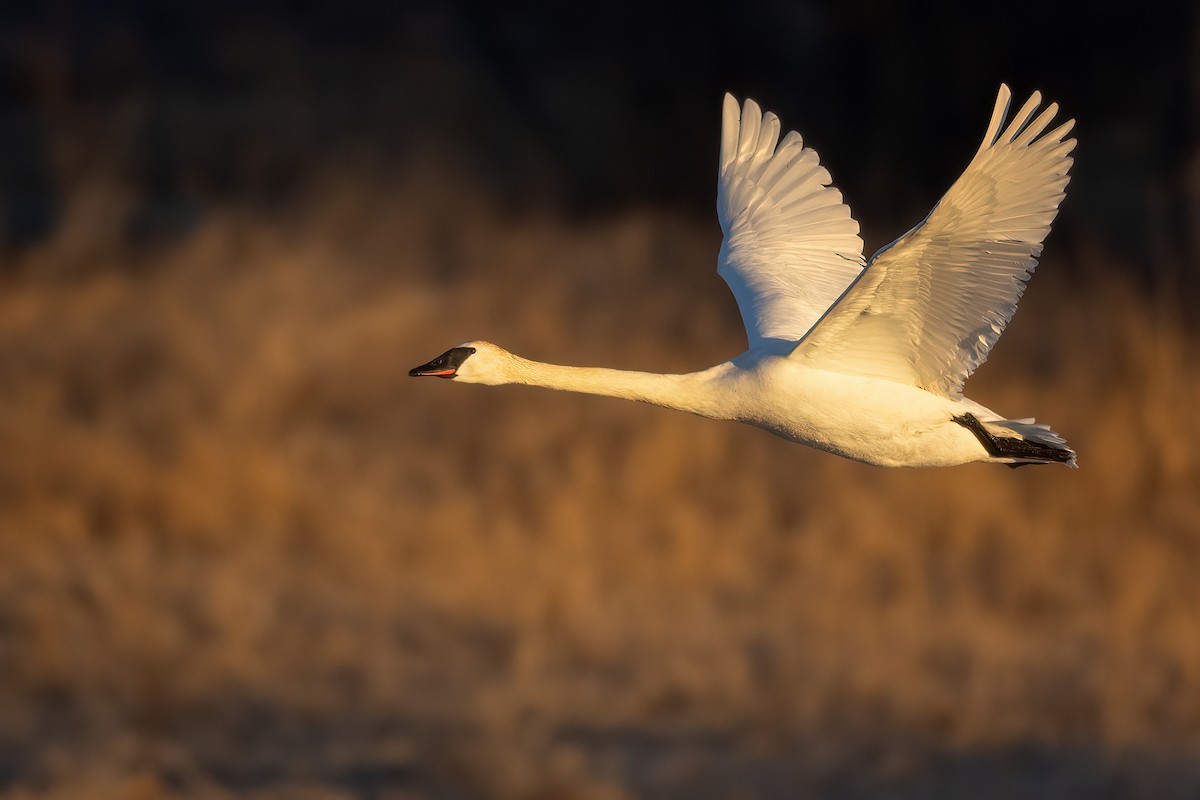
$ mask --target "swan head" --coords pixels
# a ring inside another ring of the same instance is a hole
[[[409,375],[413,377],[436,377],[455,380],[459,382],[497,385],[511,382],[512,368],[514,357],[502,348],[485,341],[471,341],[452,348],[429,362],[410,370]]]

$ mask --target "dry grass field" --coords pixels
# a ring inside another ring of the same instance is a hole
[[[1050,240],[1046,258],[1010,330],[970,386],[972,396],[1004,413],[1049,421],[1078,449],[1080,469],[969,466],[940,471],[887,471],[843,461],[745,428],[605,399],[409,380],[406,370],[462,340],[482,337],[539,360],[668,371],[703,368],[744,345],[734,302],[714,271],[719,230],[651,207],[580,221],[509,211],[451,186],[402,176],[368,191],[352,180],[329,180],[298,210],[269,219],[234,211],[212,216],[181,242],[133,249],[110,232],[123,197],[101,185],[75,195],[60,233],[12,262],[0,282],[0,796],[15,798],[693,798],[1196,798],[1200,785],[1200,362],[1177,307],[1119,278],[1119,266]]]

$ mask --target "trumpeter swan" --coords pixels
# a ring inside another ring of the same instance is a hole
[[[780,138],[780,120],[748,98],[741,110],[731,94],[724,97],[717,200],[718,217],[724,233],[718,271],[734,293],[749,339],[746,353],[701,372],[673,375],[551,365],[524,359],[482,340],[463,343],[409,373],[491,385],[513,383],[639,400],[708,417],[749,423],[790,440],[863,462],[888,466],[944,466],[980,461],[1019,465],[1058,462],[1075,467],[1075,454],[1053,430],[1030,419],[1008,420],[962,395],[963,382],[985,359],[1014,312],[1065,193],[1075,140],[1064,138],[1075,124],[1072,119],[1043,134],[1059,111],[1055,103],[1036,115],[1041,99],[1036,91],[1006,126],[1010,90],[1002,84],[983,142],[962,175],[921,223],[865,262],[859,228],[815,153],[795,131]]]

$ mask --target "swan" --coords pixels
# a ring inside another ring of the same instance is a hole
[[[923,221],[865,261],[858,226],[815,151],[793,130],[780,139],[781,121],[749,98],[740,106],[731,94],[724,95],[716,208],[724,236],[717,269],[735,296],[748,338],[748,350],[712,368],[683,375],[550,365],[523,358],[486,341],[468,341],[408,373],[484,385],[521,384],[636,400],[712,418],[746,423],[792,441],[861,462],[884,466],[949,466],[972,462],[1076,465],[1076,453],[1052,429],[1029,418],[1008,419],[963,396],[963,383],[984,361],[1013,314],[1065,193],[1075,140],[1066,137],[1075,123],[1071,119],[1044,133],[1059,112],[1054,102],[1040,112],[1041,93],[1035,92],[1006,125],[1011,93],[1002,83],[984,139],[966,169]]]

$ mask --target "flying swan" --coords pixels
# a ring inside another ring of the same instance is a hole
[[[748,350],[730,361],[690,374],[663,374],[552,365],[525,359],[485,341],[469,341],[408,373],[490,385],[515,383],[636,400],[716,419],[744,422],[790,440],[858,461],[882,466],[947,466],[979,461],[1019,465],[1058,462],[1075,468],[1076,454],[1057,433],[1031,419],[1007,419],[962,395],[963,383],[984,360],[1011,318],[1065,194],[1075,139],[1064,139],[1075,123],[1072,119],[1043,134],[1059,110],[1056,103],[1037,114],[1042,97],[1036,91],[1005,127],[1011,93],[1001,85],[984,140],[963,174],[922,222],[865,262],[858,225],[813,149],[793,130],[780,139],[781,121],[748,98],[741,109],[730,94],[724,98],[716,211],[724,234],[717,270],[734,294],[747,332]]]

